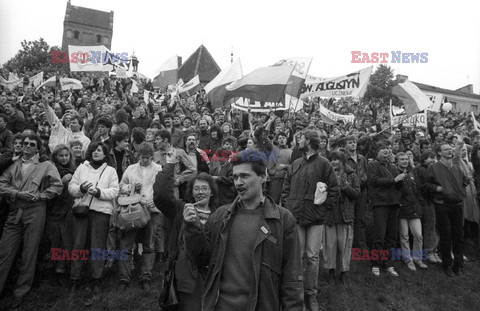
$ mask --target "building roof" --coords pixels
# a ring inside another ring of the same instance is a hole
[[[220,68],[209,52],[203,44],[186,60],[186,61],[179,70],[178,77],[182,79],[184,82],[188,82],[198,74],[201,83],[207,83],[213,80],[220,72]]]
[[[82,7],[71,5],[68,3],[64,22],[69,22],[87,25],[106,29],[113,30],[113,11],[107,12]],[[112,21],[110,18],[112,15]]]
[[[460,90],[464,88],[462,88],[458,90],[451,90],[437,87],[421,83],[411,81],[418,87],[418,88],[424,91],[428,91],[440,93],[446,95],[451,95],[469,98],[480,100],[480,95],[468,93]]]

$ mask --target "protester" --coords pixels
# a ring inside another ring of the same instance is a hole
[[[121,231],[120,246],[121,250],[128,250],[128,260],[121,260],[119,263],[120,286],[118,291],[124,291],[126,287],[131,281],[133,249],[136,241],[142,241],[143,251],[140,263],[140,279],[143,288],[147,293],[150,292],[150,285],[152,278],[152,271],[155,260],[155,245],[157,228],[162,221],[162,216],[159,209],[155,205],[153,201],[153,186],[157,173],[162,170],[162,166],[153,162],[153,149],[148,143],[142,143],[138,151],[140,159],[139,163],[133,164],[128,167],[124,173],[120,183],[120,195],[130,196],[133,188],[133,193],[138,193],[142,196],[140,203],[148,208],[150,219],[144,228],[136,228]]]
[[[463,207],[463,201],[465,197],[465,188],[470,182],[458,166],[453,165],[452,161],[453,157],[453,147],[449,144],[444,142],[437,144],[436,151],[440,158],[439,162],[429,165],[427,172],[428,176],[426,184],[427,189],[433,196],[433,200],[435,204],[437,226],[440,236],[440,240],[439,244],[443,268],[447,276],[452,277],[457,275],[463,274],[464,261],[463,257],[464,253],[464,249],[463,226],[464,222]],[[452,263],[451,249],[452,250],[454,259]]]
[[[335,269],[337,266],[337,253],[340,264],[340,282],[345,283],[346,274],[350,269],[351,250],[354,236],[353,228],[355,203],[359,198],[361,193],[359,178],[352,168],[346,165],[346,158],[343,152],[330,152],[330,159],[331,163],[339,182],[340,190],[339,202],[331,209],[326,211],[325,222],[325,245],[324,258],[325,262],[324,267],[329,270],[331,279],[335,279]]]
[[[175,282],[179,297],[179,310],[183,311],[202,310],[202,292],[205,286],[205,281],[208,269],[208,264],[204,265],[198,265],[188,256],[185,246],[185,226],[183,223],[183,216],[184,210],[188,207],[194,206],[198,214],[196,219],[198,226],[204,226],[207,220],[218,207],[218,190],[212,177],[204,172],[192,176],[188,183],[189,204],[177,199],[173,196],[174,170],[177,160],[175,153],[173,152],[167,154],[167,161],[162,172],[157,175],[154,187],[154,200],[170,223],[171,231],[169,243],[169,256],[167,267],[171,267],[171,264],[174,260],[175,278]]]
[[[399,225],[400,241],[402,252],[402,260],[406,263],[408,268],[412,271],[417,271],[415,265],[422,269],[426,269],[427,265],[423,263],[423,240],[421,222],[422,212],[422,208],[425,204],[422,197],[418,186],[419,180],[415,178],[410,165],[408,154],[401,152],[396,155],[397,161],[397,167],[399,172],[406,175],[401,184],[401,201],[399,213]],[[413,253],[410,249],[409,232],[411,232],[413,239]]]
[[[107,165],[108,157],[108,147],[104,144],[100,142],[93,142],[88,148],[86,155],[86,161],[77,168],[69,185],[69,192],[75,199],[74,205],[73,230],[73,249],[82,250],[88,245],[93,249],[106,250],[106,243],[110,219],[119,190],[117,173],[113,167]],[[90,264],[92,281],[89,282],[87,290],[87,299],[91,299],[95,300],[99,299],[101,292],[101,281],[103,276],[104,262],[93,257],[93,252],[89,262]],[[82,266],[82,261],[78,260],[72,262],[70,279],[72,280],[72,292],[77,292],[79,289],[79,282],[81,278]],[[76,215],[75,210],[75,206],[87,206],[86,214]],[[87,236],[91,238],[87,242]]]
[[[339,188],[338,179],[330,163],[318,154],[320,139],[318,132],[307,130],[301,133],[299,144],[299,150],[304,152],[303,157],[294,161],[288,170],[284,182],[282,193],[282,206],[285,206],[294,216],[298,225],[298,230],[300,238],[300,248],[306,262],[304,282],[305,292],[305,303],[308,310],[315,311],[320,309],[317,300],[319,265],[319,254],[323,244],[323,238],[325,214],[327,210],[333,209],[338,200],[339,194]],[[319,204],[315,204],[316,194],[316,190],[321,182],[326,185],[327,195],[325,201]]]
[[[232,161],[234,181],[238,196],[233,203],[223,206],[210,216],[203,227],[198,224],[195,206],[187,205],[184,211],[186,242],[187,251],[200,267],[210,264],[206,280],[207,286],[204,291],[203,310],[303,310],[302,268],[299,238],[294,218],[289,211],[276,205],[270,197],[263,194],[262,190],[267,177],[265,164],[260,158],[253,161]],[[253,283],[250,277],[253,273]]]
[[[15,161],[0,177],[0,195],[7,196],[10,210],[0,241],[0,294],[4,288],[7,277],[12,266],[18,249],[23,240],[22,252],[23,256],[20,267],[20,274],[16,283],[12,308],[16,308],[20,305],[32,286],[35,272],[37,253],[46,218],[46,201],[54,198],[62,192],[63,186],[59,173],[50,161],[40,162],[38,152],[41,147],[41,139],[35,135],[28,135],[23,141],[23,152],[22,157]]]
[[[375,233],[374,243],[372,248],[379,251],[386,250],[390,252],[390,259],[393,254],[389,251],[395,247],[398,235],[398,215],[400,206],[401,192],[401,181],[406,177],[406,173],[399,173],[396,167],[390,163],[390,151],[386,144],[380,143],[376,149],[377,159],[367,164],[368,187],[368,194],[373,209]],[[394,269],[392,260],[382,260],[372,260],[372,272],[375,276],[379,276],[381,267],[386,269],[390,276],[398,277],[398,273]]]

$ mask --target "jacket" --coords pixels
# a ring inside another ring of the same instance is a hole
[[[408,172],[405,178],[400,182],[402,195],[401,196],[401,202],[399,214],[398,219],[414,219],[422,217],[422,205],[426,204],[425,200],[422,195],[419,187],[420,181],[412,172]]]
[[[375,160],[367,164],[368,188],[368,195],[372,206],[396,206],[400,204],[401,194],[401,184],[395,182],[395,177],[400,174],[394,165],[389,163],[385,165],[376,160]]]
[[[169,261],[175,260],[178,253],[178,258],[175,267],[175,280],[177,290],[184,293],[190,293],[194,292],[199,273],[205,272],[205,269],[198,268],[195,262],[188,257],[186,252],[185,245],[182,237],[180,245],[178,242],[178,235],[180,234],[183,223],[183,211],[185,202],[176,199],[173,194],[174,164],[168,163],[163,167],[163,170],[157,174],[153,188],[154,203],[168,220],[170,224],[170,228],[168,249]]]
[[[53,149],[59,144],[65,144],[68,146],[70,141],[74,140],[78,140],[82,142],[82,151],[86,152],[91,141],[84,133],[85,132],[81,131],[74,133],[64,127],[55,114],[52,108],[49,105],[46,110],[46,116],[48,121],[52,128],[49,140],[48,146],[53,153]]]
[[[22,209],[30,207],[35,203],[24,201],[16,197],[19,191],[26,191],[38,197],[44,206],[46,200],[50,200],[62,193],[63,185],[57,169],[51,161],[39,162],[39,156],[35,155],[32,159],[33,163],[27,170],[25,174],[26,178],[22,178],[21,175],[22,157],[15,161],[0,177],[0,195],[4,195],[9,196],[8,201],[10,206]]]
[[[88,205],[91,201],[90,209],[99,212],[110,215],[112,215],[114,207],[114,201],[118,196],[119,190],[118,177],[114,168],[104,163],[97,169],[95,169],[90,165],[89,161],[86,161],[76,169],[68,188],[70,193],[75,199],[74,206],[82,203]],[[100,191],[99,197],[95,196],[92,201],[92,197],[89,193],[84,193],[80,190],[80,186],[84,181],[88,181],[92,183],[94,188],[97,183],[96,189],[97,187]],[[103,170],[104,170],[103,174],[99,177]]]
[[[135,162],[133,157],[131,153],[127,150],[126,150],[123,157],[122,162],[122,168],[123,174],[124,174],[129,165]],[[115,170],[117,167],[117,163],[115,155],[114,148],[111,148],[109,152],[109,158],[110,162]],[[116,172],[119,179],[121,179],[123,175],[118,174],[120,172]]]
[[[338,202],[340,191],[338,180],[330,163],[327,159],[316,153],[307,159],[305,155],[301,158],[294,161],[287,171],[282,190],[282,205],[292,212],[299,225],[303,226],[322,225],[324,221],[326,211],[334,208]],[[315,193],[318,181],[327,184],[327,200],[321,205],[315,205],[314,202]]]
[[[345,172],[339,177],[340,191],[339,201],[337,205],[331,210],[327,210],[325,220],[325,225],[346,224],[353,223],[355,215],[355,208],[356,200],[360,197],[361,191],[359,179],[353,169],[348,166],[345,166]]]
[[[466,194],[465,188],[469,183],[468,179],[457,165],[453,165],[449,168],[440,161],[430,165],[427,170],[427,179],[425,187],[432,194],[434,202],[440,204],[455,204],[462,203]],[[442,186],[442,192],[435,192],[438,186]]]
[[[362,189],[367,187],[367,166],[368,162],[366,158],[357,152],[357,156],[357,161],[356,161],[352,158],[348,152],[345,152],[346,160],[346,164],[349,166],[355,171],[360,182],[360,185]]]
[[[140,163],[133,164],[128,167],[124,173],[121,181],[119,186],[121,194],[125,195],[130,196],[131,191],[131,187],[137,182],[141,182],[142,186],[140,192],[141,197],[142,195],[142,202],[146,203],[151,200],[153,200],[153,187],[156,177],[157,173],[162,170],[162,166],[153,162],[149,166],[143,169],[145,175],[142,175],[142,169]],[[155,209],[151,209],[150,212],[160,212]]]
[[[266,195],[262,220],[261,218],[253,253],[253,267],[251,287],[249,291],[248,307],[245,311],[303,310],[303,272],[298,230],[295,223],[295,219],[289,211],[275,204],[271,198]],[[185,223],[185,237],[187,252],[200,266],[209,265],[204,291],[204,301],[203,310],[215,310],[215,306],[218,300],[221,276],[232,216],[236,213],[239,202],[238,196],[233,203],[220,207],[216,212],[212,214],[203,227],[193,225],[189,223]]]

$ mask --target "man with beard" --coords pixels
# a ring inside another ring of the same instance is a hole
[[[199,141],[198,148],[199,148],[203,150],[209,149],[209,147],[211,143],[211,138],[210,134],[208,130],[208,124],[207,119],[203,118],[199,120],[199,130],[198,135]]]
[[[387,145],[380,142],[376,149],[376,160],[367,164],[368,194],[373,210],[375,230],[375,238],[372,248],[379,251],[386,250],[390,253],[390,249],[395,248],[398,237],[398,217],[402,192],[401,191],[401,182],[406,177],[406,173],[399,173],[395,165],[390,162],[390,150]],[[386,268],[390,276],[399,277],[394,268],[391,260],[372,260],[372,273],[376,276],[380,276],[380,267]]]
[[[269,310],[303,310],[302,266],[298,232],[295,219],[289,211],[279,206],[268,196],[263,194],[263,188],[266,181],[266,164],[258,158],[245,161],[239,159],[232,161],[234,182],[238,195],[234,202],[221,207],[209,217],[204,226],[198,221],[199,213],[194,205],[186,205],[183,214],[185,225],[185,244],[188,253],[199,267],[209,265],[209,270],[206,278],[203,299],[203,310]]]
[[[154,162],[163,166],[166,162],[167,158],[167,153],[174,151],[171,149],[175,149],[176,159],[177,159],[174,172],[175,179],[174,186],[174,192],[177,199],[179,198],[179,186],[187,181],[190,177],[196,170],[196,168],[194,164],[183,149],[173,147],[171,141],[171,133],[167,130],[160,130],[158,135],[162,138],[159,142],[159,151],[154,153]]]
[[[269,192],[275,202],[279,205],[284,180],[287,170],[290,165],[290,161],[292,153],[292,150],[288,148],[287,143],[287,135],[283,132],[279,131],[277,135],[277,139],[278,145],[273,149],[278,155],[278,161],[274,162],[271,168],[268,172],[270,179],[270,190]]]
[[[174,132],[173,129],[171,133],[172,135],[172,145],[176,148],[183,148],[184,144],[184,136],[183,127],[182,127],[180,115],[176,114],[175,114],[173,118],[173,124]]]
[[[173,122],[174,118],[174,115],[170,113],[165,113],[164,118],[164,122],[166,130],[170,133],[171,137],[171,145],[175,148],[182,148],[183,146],[183,134],[181,128],[176,127]],[[180,119],[178,115],[178,123],[180,123]]]
[[[17,111],[13,102],[6,102],[3,106],[5,114],[8,118],[6,121],[7,121],[7,129],[11,131],[13,134],[20,133],[25,129],[25,119],[17,113]]]
[[[469,181],[460,168],[452,163],[453,151],[450,144],[445,142],[437,145],[436,152],[441,157],[439,161],[430,165],[427,170],[427,180],[425,184],[427,191],[432,194],[434,204],[435,204],[437,227],[439,231],[440,239],[439,247],[443,263],[442,264],[446,274],[450,277],[457,275],[463,274],[463,268],[464,264],[463,260],[464,248],[463,228],[464,224],[463,207],[463,201],[466,195],[465,187],[469,184]],[[451,250],[454,258],[452,266],[452,259]]]
[[[149,128],[152,121],[146,114],[145,108],[143,106],[139,106],[137,110],[139,115],[138,118],[132,120],[131,124],[131,128],[138,127],[142,128],[145,130]]]
[[[319,306],[317,300],[319,264],[319,255],[322,245],[322,237],[324,230],[324,222],[326,210],[331,210],[338,202],[340,190],[338,180],[332,167],[328,160],[318,154],[320,138],[317,132],[313,130],[304,130],[300,135],[299,150],[303,152],[303,156],[292,163],[287,172],[284,182],[282,194],[282,205],[292,212],[297,221],[299,227],[300,241],[300,248],[306,261],[306,265],[304,281],[305,295],[305,304],[308,311],[319,311]],[[323,203],[319,204],[315,204],[316,191],[320,182],[326,185],[327,196]]]
[[[355,202],[355,215],[354,238],[357,246],[363,249],[367,249],[366,238],[366,223],[367,193],[367,159],[363,156],[357,153],[357,140],[355,136],[348,136],[346,139],[346,164],[354,170],[360,182],[361,192],[360,197]]]
[[[190,133],[186,138],[186,151],[188,156],[194,165],[197,173],[206,172],[204,173],[209,173],[208,160],[207,155],[201,150],[197,148],[197,142],[195,133]]]

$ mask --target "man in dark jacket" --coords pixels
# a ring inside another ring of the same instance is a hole
[[[292,212],[299,226],[300,242],[300,248],[306,259],[305,281],[304,279],[306,307],[310,310],[315,311],[320,309],[316,297],[318,290],[319,256],[324,228],[323,225],[326,211],[333,209],[338,202],[339,194],[339,185],[338,180],[332,167],[328,160],[318,154],[320,139],[319,134],[313,130],[306,130],[300,134],[299,150],[305,153],[303,157],[294,161],[288,170],[284,182],[282,193],[282,205]],[[319,183],[326,184],[327,197],[325,201],[319,205],[314,203],[317,188]]]
[[[431,193],[428,192],[426,188],[426,184],[428,177],[427,170],[429,166],[437,161],[435,154],[429,151],[421,153],[420,161],[420,165],[414,168],[413,172],[418,180],[419,184],[420,193],[423,198],[424,203],[423,208],[422,230],[423,234],[424,247],[428,252],[428,261],[431,263],[442,263],[442,260],[438,257],[437,248],[439,238],[436,229],[436,222],[435,207],[433,202]]]
[[[267,178],[265,163],[260,158],[244,161],[232,161],[234,181],[238,196],[233,203],[221,207],[209,217],[204,227],[199,224],[195,207],[187,205],[184,211],[186,243],[187,250],[196,261],[198,266],[209,265],[204,291],[204,301],[203,310],[243,310],[248,311],[303,310],[303,300],[302,267],[298,233],[294,218],[289,211],[277,205],[270,197],[263,194],[262,190]]]
[[[440,250],[445,272],[449,277],[463,273],[463,257],[464,251],[463,226],[464,222],[463,211],[463,200],[466,194],[465,189],[469,182],[467,178],[458,166],[452,164],[453,153],[452,146],[445,142],[436,146],[436,151],[440,158],[439,162],[430,165],[427,170],[427,179],[425,187],[433,196],[433,200],[435,205],[437,225],[440,236]],[[453,251],[454,259],[452,267],[451,249]]]
[[[357,246],[363,249],[367,249],[366,240],[366,222],[367,192],[367,159],[357,152],[357,140],[355,136],[348,136],[346,139],[346,164],[354,170],[360,181],[361,193],[360,197],[355,202],[355,212],[354,239]]]
[[[390,161],[390,149],[385,144],[381,143],[376,147],[376,153],[377,159],[367,164],[368,189],[368,195],[372,205],[373,209],[375,229],[375,236],[373,249],[381,251],[386,250],[390,251],[391,248],[395,248],[398,236],[398,215],[400,206],[401,192],[401,186],[399,183],[406,177],[405,173],[400,174],[395,166]],[[372,273],[376,276],[380,276],[380,266],[386,268],[388,273],[393,276],[398,277],[398,273],[395,270],[390,260],[372,260]]]

